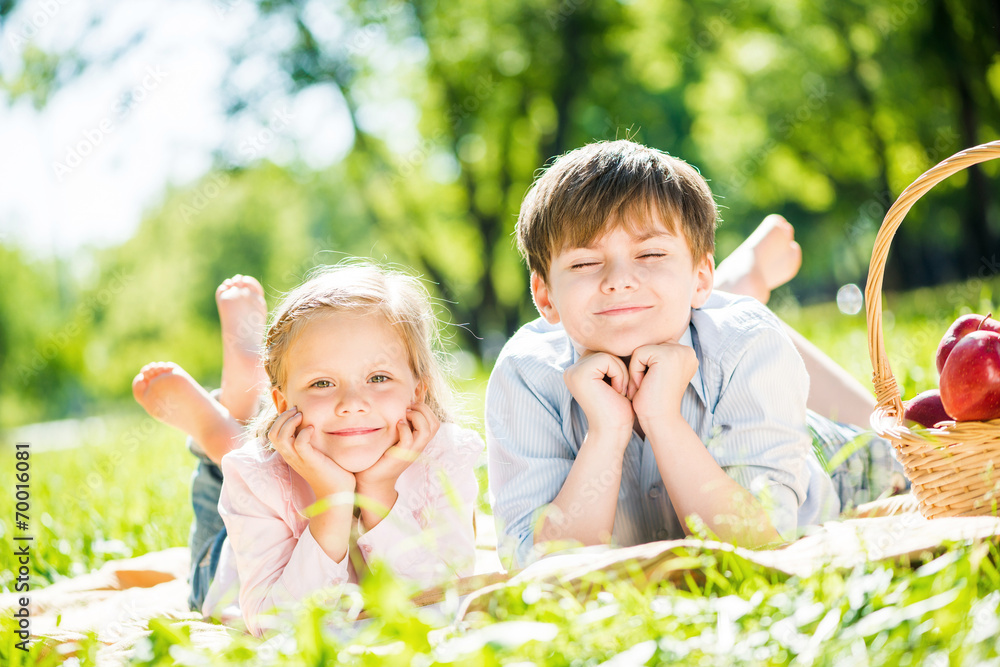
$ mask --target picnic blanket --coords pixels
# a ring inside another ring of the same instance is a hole
[[[489,596],[503,586],[531,581],[554,583],[571,588],[583,587],[589,575],[599,571],[613,576],[626,561],[641,567],[649,582],[668,580],[682,582],[685,573],[697,575],[695,565],[676,566],[693,552],[732,552],[762,567],[789,575],[807,576],[821,568],[850,568],[867,561],[907,558],[914,564],[939,554],[947,543],[1000,539],[1000,518],[984,517],[924,519],[909,496],[902,496],[862,508],[858,516],[820,525],[805,536],[779,549],[754,551],[715,542],[690,539],[650,543],[626,548],[589,547],[546,557],[517,573],[497,573],[495,553],[486,548],[480,550],[476,575],[450,585],[466,596],[460,614],[488,608]],[[97,571],[30,592],[31,635],[69,644],[94,631],[104,645],[99,656],[101,664],[122,664],[138,641],[149,633],[148,626],[152,618],[174,619],[187,625],[196,646],[223,647],[239,630],[202,621],[199,614],[187,610],[188,549],[180,547],[108,563]],[[435,604],[443,598],[444,588],[431,588],[412,598],[417,605]],[[7,613],[16,607],[21,594],[0,594],[0,609]]]

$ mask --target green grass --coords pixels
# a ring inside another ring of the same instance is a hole
[[[188,486],[196,459],[185,449],[183,435],[146,417],[108,418],[108,432],[114,434],[107,442],[93,442],[74,449],[32,452],[29,460],[31,481],[28,535],[32,535],[31,585],[34,589],[65,577],[96,569],[106,561],[187,544],[192,515]],[[0,515],[0,568],[3,590],[11,590],[16,570],[11,547],[15,533],[13,511]],[[6,463],[8,488],[13,488],[14,456],[11,448],[0,450]]]
[[[516,663],[593,665],[617,656],[627,664],[784,665],[789,664],[954,665],[1000,664],[1000,579],[996,545],[956,545],[935,560],[916,569],[905,563],[872,563],[847,571],[827,569],[807,578],[777,576],[756,566],[697,552],[705,583],[683,587],[594,582],[604,593],[585,597],[560,588],[511,587],[496,595],[489,613],[474,613],[456,628],[446,616],[410,606],[399,583],[376,575],[364,584],[365,599],[378,613],[370,624],[354,630],[349,610],[309,607],[281,633],[285,640],[262,652],[256,639],[238,638],[221,653],[194,647],[183,626],[154,621],[152,635],[138,647],[133,664],[313,665],[331,661],[356,665],[417,664],[495,665]],[[111,440],[72,450],[32,453],[31,531],[35,536],[32,566],[33,587],[100,566],[104,561],[186,544],[191,515],[187,487],[195,461],[176,432],[144,417],[110,419]],[[960,312],[989,312],[997,281],[972,283],[885,297],[888,356],[906,397],[936,385],[933,355],[940,337]],[[801,308],[777,298],[776,311],[870,387],[870,373],[864,315],[842,316],[831,303]],[[4,616],[0,636],[0,665],[61,664],[66,657],[37,642],[29,655],[14,649],[11,618]],[[4,590],[13,582],[12,515],[0,517]],[[474,419],[482,404],[483,381],[481,376],[465,385]],[[80,641],[76,656],[83,665],[96,664],[97,638]],[[12,451],[3,449],[10,471],[14,461]]]
[[[489,610],[470,613],[459,625],[450,624],[448,614],[412,607],[396,582],[382,575],[369,578],[359,591],[376,614],[368,624],[355,628],[349,602],[330,608],[310,603],[266,645],[243,635],[219,651],[196,647],[184,625],[154,620],[150,637],[139,642],[131,664],[142,665],[470,665],[534,664],[539,665],[596,665],[617,657],[618,664],[749,665],[983,665],[1000,663],[1000,578],[996,545],[957,546],[917,568],[907,563],[871,563],[846,571],[827,569],[805,578],[780,576],[735,556],[690,549],[689,557],[697,559],[705,583],[645,585],[593,577],[584,594],[559,587],[525,583],[494,592]],[[0,655],[9,665],[44,664],[45,650],[38,644],[30,656],[17,655],[6,642],[0,642]],[[97,641],[93,638],[77,643],[80,665],[95,664]]]
[[[922,391],[937,387],[938,377],[935,365],[935,353],[940,340],[950,325],[959,315],[970,312],[983,314],[1000,312],[994,301],[994,294],[1000,294],[1000,277],[932,288],[919,289],[899,294],[883,295],[883,324],[886,355],[905,400]],[[868,346],[867,328],[864,309],[856,315],[842,315],[834,302],[802,307],[778,293],[772,308],[787,322],[835,360],[868,388],[872,387],[872,368]]]

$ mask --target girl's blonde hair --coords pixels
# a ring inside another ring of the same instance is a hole
[[[406,352],[411,372],[425,390],[424,402],[442,422],[451,421],[452,391],[442,370],[443,362],[439,349],[438,321],[433,311],[430,295],[420,280],[414,277],[368,263],[355,261],[348,264],[320,267],[312,271],[305,282],[288,293],[274,312],[266,336],[262,352],[264,368],[270,381],[270,388],[281,388],[287,380],[286,358],[289,350],[305,325],[319,317],[340,313],[359,315],[380,314],[398,334]],[[266,406],[253,421],[251,429],[263,444],[267,445],[267,433],[278,415],[272,400],[266,400]]]

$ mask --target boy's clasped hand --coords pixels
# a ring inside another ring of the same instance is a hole
[[[691,347],[677,343],[668,342],[638,347],[629,358],[627,367],[624,360],[609,353],[586,351],[564,374],[564,380],[570,392],[586,414],[591,429],[625,435],[621,442],[623,448],[628,442],[635,420],[645,433],[650,433],[660,424],[666,424],[675,418],[682,420],[680,406],[683,395],[698,367],[697,357]]]

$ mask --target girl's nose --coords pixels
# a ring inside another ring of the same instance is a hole
[[[369,408],[369,404],[361,390],[356,387],[345,387],[338,400],[337,409],[337,414],[348,414],[358,412],[367,412]]]

